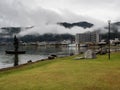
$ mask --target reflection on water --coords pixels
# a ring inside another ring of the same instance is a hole
[[[13,50],[13,47],[5,46],[0,46],[0,68],[10,67],[15,66],[17,65],[26,63],[30,60],[32,60],[32,62],[34,62],[38,60],[44,59],[48,57],[48,55],[55,54],[59,56],[66,55],[70,55],[70,53],[78,54],[78,53],[83,49],[79,50],[74,47],[61,47],[57,48],[53,47],[49,47],[45,48],[47,47],[33,46],[23,46],[19,49],[21,50],[25,50],[26,52],[26,54],[22,54],[17,56],[18,55],[11,55],[5,54],[5,50]]]

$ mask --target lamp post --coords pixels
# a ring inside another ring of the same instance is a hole
[[[112,21],[108,20],[108,58],[110,61],[110,32],[111,26],[111,22]]]

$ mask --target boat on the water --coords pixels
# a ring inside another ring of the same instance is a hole
[[[8,54],[25,54],[27,52],[25,51],[17,51],[17,52],[10,50],[12,51],[5,51],[7,55]]]

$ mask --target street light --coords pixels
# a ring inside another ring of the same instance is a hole
[[[112,21],[108,20],[108,58],[110,61],[110,32],[111,26],[111,22]]]

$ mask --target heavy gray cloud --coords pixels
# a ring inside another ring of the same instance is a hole
[[[107,16],[106,12],[107,13],[110,14],[112,13],[113,18],[115,19],[119,13],[119,12],[116,11],[114,9],[118,10],[116,5],[118,4],[118,0],[104,0],[104,3],[103,1],[93,0],[1,0],[0,3],[0,27],[7,26],[18,26],[22,27],[31,26],[36,26],[33,28],[28,30],[24,30],[19,34],[21,35],[37,33],[37,34],[41,34],[50,32],[55,33],[71,33],[73,34],[82,32],[89,31],[102,26],[104,25],[104,19],[103,15],[104,13],[106,17]],[[96,26],[91,29],[84,29],[77,27],[70,29],[66,29],[60,26],[56,25],[57,22],[65,22],[63,21],[70,22],[87,21],[92,23]],[[103,19],[99,21],[99,17]],[[108,8],[111,8],[109,11]],[[105,11],[108,10],[108,12]],[[111,17],[111,16],[108,15],[108,16]],[[111,12],[113,12],[114,10],[114,13]],[[100,7],[101,5],[101,9]],[[95,16],[95,20],[94,18]],[[119,8],[119,5],[118,6]],[[106,6],[108,7],[105,7]],[[100,16],[101,14],[101,17]]]

